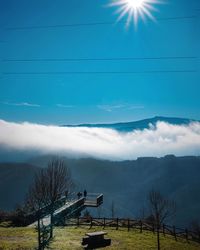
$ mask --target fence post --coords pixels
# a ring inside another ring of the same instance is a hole
[[[103,227],[104,229],[106,225],[105,220],[105,216],[103,219]]]
[[[163,234],[165,237],[165,224],[163,224]]]
[[[128,219],[128,231],[130,231],[130,219]]]
[[[187,242],[189,243],[188,236],[188,231],[189,230],[185,229],[185,234]]]
[[[41,238],[41,230],[40,223],[40,219],[39,217],[37,222],[38,224],[37,223],[38,229],[38,249],[41,250],[42,249]]]
[[[118,230],[119,224],[118,225],[119,219],[117,217],[116,221],[117,225],[116,226],[116,230]]]
[[[79,226],[80,225],[79,216],[77,218],[77,226]]]
[[[140,233],[144,232],[143,231],[143,225],[141,219],[140,221]]]
[[[173,228],[173,232],[176,242],[177,240],[176,233],[176,229],[174,225]]]
[[[93,218],[91,216],[90,219],[90,228],[92,228],[93,223],[92,222]]]
[[[153,234],[155,234],[155,224],[153,222],[152,226],[153,230]]]

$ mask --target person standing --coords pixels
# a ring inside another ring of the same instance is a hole
[[[84,194],[85,199],[87,195],[87,191],[85,189],[84,192],[83,191]]]

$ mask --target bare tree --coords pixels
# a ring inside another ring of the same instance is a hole
[[[35,175],[34,180],[31,186],[30,185],[29,191],[26,198],[26,206],[28,211],[30,212],[34,212],[39,210],[43,207],[47,205],[47,188],[45,179],[46,175],[46,169],[42,169],[37,173]]]
[[[176,206],[174,201],[171,201],[164,197],[160,192],[153,190],[149,192],[148,198],[151,215],[153,222],[156,227],[157,235],[157,249],[160,250],[160,229],[162,224],[170,217],[174,215],[176,210]]]
[[[40,223],[41,215],[40,213],[41,209],[47,205],[47,198],[46,200],[47,194],[47,189],[45,181],[45,169],[41,169],[37,174],[35,174],[34,180],[32,184],[29,189],[29,191],[26,198],[25,205],[25,209],[27,213],[33,213],[35,214],[37,219],[38,239],[38,248],[39,250],[42,249],[41,242],[41,236],[40,238],[41,232]]]
[[[71,192],[73,185],[70,172],[66,165],[65,161],[57,158],[58,159],[54,159],[48,163],[48,166],[45,172],[45,181],[47,193],[46,191],[45,195],[45,199],[46,199],[48,204],[50,204],[51,209],[50,213],[51,237],[53,236],[53,215],[55,207],[54,208],[55,203],[66,191],[67,189],[68,194],[71,193]]]
[[[200,240],[200,222],[198,220],[194,220],[194,222],[193,220],[190,226],[191,229]]]
[[[39,249],[41,249],[40,236],[40,220],[42,216],[41,212],[43,209],[48,207],[50,215],[50,224],[51,228],[50,233],[50,237],[53,237],[53,214],[55,210],[55,203],[62,195],[71,193],[73,186],[73,184],[69,168],[68,169],[64,160],[57,158],[53,158],[48,164],[47,168],[43,169],[35,175],[34,181],[32,185],[29,190],[26,201],[26,205],[27,211],[36,213],[38,224],[38,237]]]

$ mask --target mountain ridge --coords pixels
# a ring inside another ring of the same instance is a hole
[[[198,120],[185,118],[172,117],[156,116],[152,118],[141,119],[143,120],[126,122],[106,123],[95,123],[93,124],[87,123],[71,125],[60,125],[63,127],[80,127],[99,128],[105,128],[114,129],[118,131],[124,132],[128,132],[136,129],[140,130],[148,128],[150,124],[155,125],[156,125],[157,122],[166,122],[175,125],[187,125],[192,122],[199,122]]]

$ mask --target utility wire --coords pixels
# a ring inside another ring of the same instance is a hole
[[[80,61],[125,61],[144,60],[179,60],[192,59],[196,59],[199,57],[193,56],[170,56],[166,57],[119,57],[101,58],[44,58],[26,59],[2,59],[2,62],[6,63],[7,62],[57,62]]]
[[[92,22],[90,23],[79,23],[67,24],[49,25],[34,26],[10,27],[5,28],[3,29],[11,31],[14,30],[19,30],[36,29],[40,29],[53,28],[57,28],[74,27],[89,26],[106,25],[112,25],[117,23],[118,22]],[[193,19],[197,17],[194,15],[190,16],[180,16],[174,17],[158,18],[155,20],[164,21],[168,21],[188,19]],[[120,21],[119,23],[127,23],[127,21]]]
[[[80,74],[84,75],[82,74],[142,74],[167,73],[194,73],[198,71],[196,70],[151,70],[149,71],[74,71],[48,72],[4,72],[1,74],[6,75],[61,75]]]

